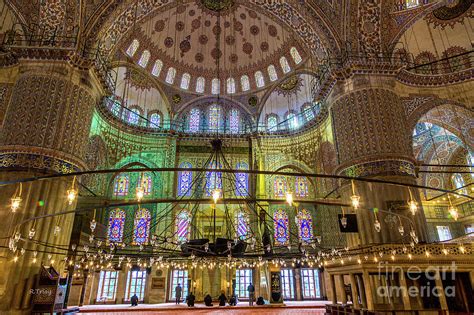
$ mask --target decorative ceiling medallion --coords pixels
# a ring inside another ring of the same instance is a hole
[[[257,106],[258,102],[258,97],[254,95],[253,95],[251,96],[250,96],[248,100],[248,104],[253,107]]]
[[[298,77],[300,76],[295,75],[290,77],[281,83],[276,89],[278,95],[284,95],[284,96],[292,94],[296,94],[300,89],[303,83],[302,82],[301,78]]]
[[[131,86],[132,86],[138,90],[150,90],[152,86],[147,76],[143,74],[138,71],[131,69],[127,69],[126,73],[125,74],[125,79],[129,81]]]
[[[472,6],[472,0],[456,0],[451,3],[439,8],[435,10],[426,17],[426,20],[435,27],[440,26],[442,29],[448,25],[452,27],[458,22],[462,23],[463,19],[467,17],[473,17],[474,6]]]
[[[176,94],[172,96],[172,100],[174,104],[178,104],[182,101],[182,97],[178,94]]]
[[[234,6],[235,2],[234,0],[200,0],[201,4],[207,9],[214,12],[218,12],[227,11]]]

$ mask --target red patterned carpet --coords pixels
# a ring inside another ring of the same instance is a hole
[[[240,315],[257,313],[262,315],[285,314],[295,315],[318,314],[324,314],[327,301],[300,301],[296,302],[285,302],[285,306],[275,305],[255,306],[249,307],[247,303],[240,303],[235,307],[206,307],[202,304],[198,304],[193,308],[189,308],[184,305],[177,306],[171,303],[157,304],[152,304],[140,305],[136,307],[132,307],[128,305],[92,305],[81,307],[80,312],[85,314],[110,315],[114,315],[136,313],[141,315],[156,314],[156,313],[173,315],[200,314],[225,314]]]

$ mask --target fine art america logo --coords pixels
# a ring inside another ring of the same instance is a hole
[[[390,265],[386,262],[380,262],[378,265],[378,276],[380,284],[385,284],[377,286],[376,294],[380,297],[400,297],[404,296],[415,297],[439,297],[443,292],[446,297],[455,297],[455,286],[442,285],[443,280],[447,280],[451,283],[454,283],[455,277],[455,272],[457,268],[455,262],[448,266],[432,266],[422,269],[417,266],[411,266],[407,268],[400,266],[396,266]],[[407,285],[401,285],[402,281]],[[400,277],[405,277],[405,279],[400,279]]]

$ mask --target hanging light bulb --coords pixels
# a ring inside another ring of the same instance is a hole
[[[347,217],[343,216],[340,220],[341,224],[343,227],[344,228],[348,227],[347,226]]]
[[[214,189],[212,192],[212,198],[215,204],[217,203],[221,196],[221,189]]]
[[[405,235],[404,234],[404,229],[403,225],[399,225],[398,230],[401,236]]]
[[[35,250],[33,253],[33,257],[32,262],[35,263],[37,262],[37,257],[36,259],[37,255],[38,252]]]
[[[67,196],[68,204],[71,205],[72,205],[72,204],[75,200],[77,196],[77,189],[76,191],[73,187],[72,189],[67,190]]]
[[[412,200],[411,199],[408,203],[410,212],[413,214],[411,215],[415,215],[418,209],[418,207],[416,201]]]
[[[75,190],[75,185],[76,177],[74,176],[72,184],[70,189],[68,190],[67,191],[67,198],[69,205],[72,205],[76,198],[78,193],[76,189]]]
[[[33,239],[34,235],[35,237],[36,231],[34,227],[32,227],[29,232],[28,236],[30,240]]]
[[[21,204],[22,200],[23,199],[19,196],[11,198],[11,209],[14,214],[19,208]]]
[[[459,214],[457,208],[452,205],[450,205],[449,210],[448,208],[449,213],[454,220],[457,221],[459,217]]]
[[[58,225],[56,225],[53,232],[53,234],[56,238],[60,233],[61,231],[61,227]]]
[[[91,219],[90,226],[91,232],[95,232],[94,231],[97,225],[97,223],[94,218],[92,221]]]
[[[357,195],[355,191],[355,185],[353,179],[351,182],[352,192],[352,196],[350,197],[352,206],[354,209],[358,209],[360,205],[360,196]]]
[[[287,192],[286,195],[286,201],[290,207],[291,205],[292,207],[293,201],[293,194],[291,192]]]
[[[145,194],[145,192],[142,186],[140,186],[136,188],[136,198],[139,203],[143,198]]]
[[[374,223],[374,227],[376,231],[376,232],[380,232],[381,230],[381,224],[378,220],[377,218],[376,221]]]

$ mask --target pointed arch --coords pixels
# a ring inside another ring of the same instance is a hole
[[[274,212],[273,220],[274,222],[274,241],[276,245],[288,245],[289,243],[289,222],[288,215],[286,211],[280,208]]]
[[[236,173],[236,196],[248,196],[249,194],[248,179],[248,173]],[[248,164],[244,162],[241,162],[236,164],[236,169],[248,170],[249,168]]]
[[[190,213],[186,210],[183,210],[177,215],[176,220],[176,236],[177,240],[179,243],[183,243],[188,241],[190,236],[190,227],[191,217]]]
[[[115,178],[114,183],[114,195],[117,196],[127,196],[129,191],[129,182],[130,180],[128,175],[126,174],[120,174]]]
[[[274,180],[274,197],[285,197],[285,196],[287,189],[287,181],[286,177],[282,176],[276,176]]]
[[[297,218],[298,233],[300,240],[307,243],[310,242],[313,238],[313,226],[312,219],[311,215],[309,211],[305,209],[302,209],[298,211]]]
[[[124,227],[126,215],[125,211],[119,208],[110,211],[109,215],[108,230],[108,240],[111,242],[117,243],[121,243],[123,241],[123,237]]]
[[[178,185],[177,192],[178,196],[191,196],[192,194],[192,183],[193,175],[192,171],[180,171],[178,177]],[[180,168],[192,168],[192,164],[188,162],[184,162],[179,165]]]
[[[133,238],[133,244],[147,244],[149,240],[151,217],[149,210],[144,208],[140,208],[136,211],[134,223]]]

